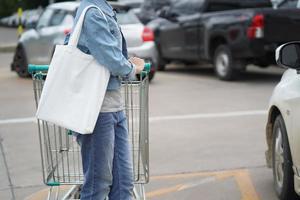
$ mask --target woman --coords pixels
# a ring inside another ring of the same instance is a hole
[[[78,48],[85,53],[92,55],[100,64],[106,67],[110,70],[111,74],[107,90],[94,132],[87,135],[76,134],[77,140],[81,147],[81,151],[83,163],[83,171],[85,179],[81,192],[81,200],[103,200],[108,197],[111,200],[131,200],[133,188],[133,176],[132,163],[128,138],[128,134],[126,118],[124,111],[120,89],[120,77],[127,78],[134,78],[136,73],[140,73],[144,67],[144,60],[137,58],[132,58],[128,60],[127,49],[125,40],[118,26],[115,13],[110,5],[104,0],[82,0],[77,12],[75,23],[77,22],[82,12],[87,6],[94,5],[101,9],[105,16],[95,7],[90,8],[87,12],[84,21],[81,34],[78,45]]]

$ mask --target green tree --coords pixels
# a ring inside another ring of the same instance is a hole
[[[0,18],[2,17],[11,15],[13,13],[17,12],[18,7],[21,6],[24,10],[29,9],[33,9],[39,7],[37,6],[41,6],[44,7],[48,5],[49,1],[50,0],[0,0]],[[55,0],[55,2],[58,2],[65,1],[67,0]]]
[[[16,11],[16,7],[18,0],[1,0],[0,3],[0,16],[5,16],[10,15],[15,9]]]

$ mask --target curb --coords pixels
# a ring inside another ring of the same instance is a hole
[[[6,46],[0,46],[0,53],[7,53],[14,52],[16,48],[16,45],[8,45]]]

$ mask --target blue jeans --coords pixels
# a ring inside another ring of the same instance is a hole
[[[83,171],[85,179],[81,192],[81,200],[104,200],[108,197],[111,200],[131,200],[133,191],[133,177],[132,160],[130,150],[130,145],[128,139],[127,119],[123,111],[119,112],[113,113],[100,113],[95,129],[93,134],[83,135],[77,134],[77,140],[81,147],[82,160],[83,164]]]

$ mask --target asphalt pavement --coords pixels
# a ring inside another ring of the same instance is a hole
[[[16,28],[12,28],[0,27],[0,48],[4,46],[4,47],[9,46],[14,46],[16,45],[18,36],[17,35],[17,30]]]
[[[235,82],[222,82],[215,77],[212,69],[208,67],[172,65],[164,72],[158,72],[150,86],[150,161],[151,179],[146,188],[148,199],[162,200],[277,200],[272,185],[272,171],[266,168],[264,153],[266,149],[265,134],[266,115],[269,98],[275,85],[280,79],[283,70],[274,67],[262,70],[252,66],[242,80]],[[37,127],[33,120],[35,108],[31,79],[20,79],[15,73],[10,71],[9,67],[12,57],[12,53],[1,53],[0,58],[0,138],[3,138],[3,146],[16,199],[22,199],[45,188],[42,183]],[[8,178],[5,169],[3,158],[0,153],[0,199],[9,199],[11,195]]]

